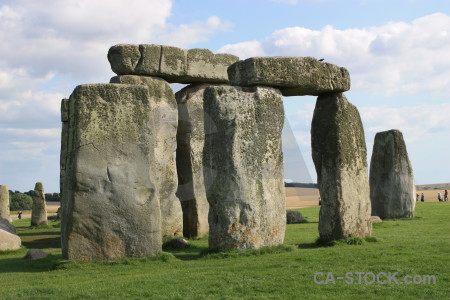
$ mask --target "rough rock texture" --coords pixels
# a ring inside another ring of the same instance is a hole
[[[176,97],[178,105],[178,114],[179,118],[177,136],[177,147],[176,156],[177,160],[178,186],[177,195],[181,202],[183,210],[183,236],[190,237],[203,236],[208,233],[209,229],[208,220],[209,204],[206,198],[206,188],[203,173],[203,150],[205,137],[204,128],[204,120],[205,116],[203,107],[204,99],[204,91],[210,85],[190,85],[176,93]]]
[[[25,259],[32,260],[37,260],[45,258],[48,256],[48,253],[40,249],[30,249],[27,253],[25,257]]]
[[[177,239],[173,239],[164,243],[163,246],[165,248],[181,249],[188,248],[189,246],[189,242],[186,240],[182,238],[175,238]]]
[[[10,217],[10,200],[8,186],[6,185],[0,185],[0,218],[4,218],[8,220],[10,222],[12,221]]]
[[[370,168],[370,194],[372,206],[372,215],[378,216],[382,219],[397,218],[412,218],[414,215],[416,191],[414,181],[413,171],[409,159],[402,133],[396,129],[383,132],[376,133],[373,149]]]
[[[62,99],[61,104],[61,120],[62,124],[61,133],[61,138],[60,161],[60,196],[62,200],[63,187],[64,179],[66,168],[67,148],[68,142],[68,123],[69,119],[68,112],[68,99]]]
[[[0,251],[11,250],[16,250],[20,249],[21,243],[21,241],[20,237],[15,234],[9,232],[2,229],[0,229]]]
[[[62,252],[64,258],[76,260],[110,259],[125,257],[143,257],[156,255],[161,252],[161,217],[160,204],[157,196],[160,177],[154,173],[156,157],[156,137],[166,129],[155,126],[159,122],[154,120],[155,103],[162,101],[162,97],[172,98],[173,94],[167,83],[160,81],[151,87],[146,85],[107,84],[81,85],[75,88],[69,100],[69,134],[68,153],[62,205]]]
[[[254,248],[283,244],[286,222],[285,197],[283,177],[283,160],[281,144],[281,134],[284,118],[284,113],[281,93],[277,89],[261,87],[244,88],[227,86],[213,86],[206,89],[204,106],[205,114],[210,116],[211,120],[205,123],[204,172],[205,179],[212,182],[207,192],[207,198],[210,205],[209,218],[210,233],[209,249]]]
[[[371,217],[370,219],[372,224],[382,222],[381,218],[377,216],[371,216]]]
[[[234,63],[228,69],[228,73],[231,85],[242,86],[251,86],[262,85],[275,87],[281,90],[283,96],[316,95],[331,92],[343,92],[350,89],[350,77],[348,71],[344,68],[328,63],[323,63],[312,57],[255,57]]]
[[[301,223],[306,221],[306,220],[300,212],[295,210],[287,210],[286,213],[286,223],[289,224]]]
[[[13,234],[16,234],[16,230],[15,226],[12,225],[9,221],[10,220],[0,217],[0,230],[3,230]]]
[[[228,54],[214,54],[210,51],[206,49],[192,49],[186,50],[175,47],[158,45],[142,45],[121,44],[110,47],[108,54],[108,59],[114,72],[119,75],[135,75],[158,76],[170,82],[187,83],[228,83],[227,67],[240,59],[236,56]]]
[[[176,136],[178,120],[177,104],[173,93],[169,85],[163,79],[152,77],[125,75],[113,77],[110,83],[134,84],[138,85],[141,84],[149,87],[149,90],[158,91],[159,94],[154,94],[156,101],[152,110],[152,119],[154,123],[153,127],[158,129],[154,136],[155,140],[154,152],[156,159],[153,165],[153,174],[162,174],[159,178],[158,184],[155,189],[156,197],[160,201],[161,215],[161,232],[162,236],[180,236],[183,232],[183,216],[180,202],[175,194],[178,185],[175,158],[173,154],[176,149]],[[159,86],[164,86],[164,89],[158,89]]]
[[[326,241],[344,238],[351,236],[360,237],[371,236],[371,224],[370,220],[371,210],[365,140],[363,127],[357,108],[347,101],[344,95],[340,93],[331,93],[318,96],[313,118],[311,131],[313,159],[317,173],[319,189],[322,202],[319,219],[319,232],[321,240]]]
[[[45,196],[43,184],[44,183],[38,182],[35,185],[34,191],[32,211],[31,218],[31,226],[36,226],[47,225],[47,214]]]

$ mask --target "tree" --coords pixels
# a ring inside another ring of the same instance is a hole
[[[25,194],[21,193],[15,193],[11,195],[10,200],[10,210],[31,210],[33,202],[31,197]]]

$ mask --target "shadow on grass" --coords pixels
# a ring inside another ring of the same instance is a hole
[[[55,267],[61,259],[61,255],[55,255],[49,254],[46,258],[37,260],[29,260],[24,258],[26,254],[26,250],[22,249],[17,252],[24,254],[19,257],[11,258],[3,258],[0,254],[0,273],[28,273],[47,272],[55,269]]]
[[[61,241],[59,236],[55,237],[47,238],[36,239],[29,241],[22,239],[22,245],[23,245],[29,249],[35,249],[56,248],[60,248],[61,246]]]

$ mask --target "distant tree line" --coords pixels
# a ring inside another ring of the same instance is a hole
[[[285,187],[294,187],[311,188],[318,188],[318,185],[314,183],[308,183],[290,182],[291,183],[285,182]]]
[[[22,194],[20,191],[13,191],[9,190],[10,198],[10,210],[14,211],[21,210],[31,210],[32,208],[32,202],[33,204],[32,198],[34,195],[34,190],[31,190]],[[60,201],[60,194],[58,193],[46,193],[45,196],[46,201]]]

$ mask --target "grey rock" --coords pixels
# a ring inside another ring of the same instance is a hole
[[[231,85],[242,86],[254,86],[261,85],[275,87],[281,90],[282,96],[317,95],[332,92],[343,92],[350,89],[350,77],[348,71],[344,68],[328,63],[323,63],[312,57],[254,57],[232,64],[228,69],[228,73]]]
[[[236,56],[228,54],[214,54],[210,51],[206,49],[192,49],[186,50],[171,46],[153,45],[138,45],[120,44],[111,47],[108,53],[108,59],[114,72],[119,75],[134,75],[157,76],[163,78],[169,82],[186,83],[228,83],[227,67],[240,59]]]
[[[62,207],[62,223],[61,236],[63,258],[86,261],[98,259],[110,259],[126,257],[144,257],[158,255],[161,251],[161,212],[158,197],[159,173],[154,174],[156,157],[156,139],[163,129],[155,127],[154,112],[156,103],[169,100],[160,99],[168,93],[168,84],[162,81],[153,85],[104,84],[82,85],[76,87],[69,99],[69,139]]]
[[[25,259],[32,260],[37,260],[46,258],[48,255],[48,253],[40,249],[30,249],[27,253],[25,257]]]
[[[61,120],[62,124],[61,131],[61,137],[60,160],[60,192],[61,198],[62,200],[63,186],[66,167],[67,152],[68,140],[68,123],[69,119],[68,110],[68,99],[62,99],[61,104]]]
[[[209,249],[256,248],[279,245],[283,243],[286,224],[285,195],[283,177],[283,159],[281,145],[281,134],[284,118],[282,95],[277,89],[261,87],[245,88],[226,86],[212,86],[205,89],[204,114],[210,116],[210,121],[205,122],[204,171],[205,181],[208,182],[207,199],[210,205],[209,216]]]
[[[173,239],[164,243],[163,246],[165,248],[182,249],[187,248],[190,246],[188,241],[182,238],[175,238],[177,239]]]
[[[47,214],[45,196],[43,184],[44,183],[38,182],[35,185],[34,193],[33,198],[33,202],[31,218],[31,226],[36,226],[47,225]]]
[[[177,195],[181,202],[183,210],[183,235],[187,237],[205,236],[209,230],[208,218],[209,206],[206,196],[206,188],[203,173],[203,152],[205,136],[204,129],[204,119],[205,117],[203,105],[204,101],[204,91],[210,85],[190,85],[176,93],[176,97],[178,105],[178,112],[179,118],[177,136],[177,146],[176,155],[177,163],[178,185]]]
[[[107,56],[111,66],[113,72],[117,74],[132,74],[135,70],[138,63],[141,57],[141,53],[138,45],[124,44],[120,44],[110,47]]]
[[[372,224],[377,223],[383,222],[382,221],[382,219],[380,217],[376,216],[371,216],[371,217],[370,219]]]
[[[311,131],[313,159],[317,173],[318,183],[322,202],[319,219],[319,230],[320,238],[324,241],[335,240],[352,236],[365,238],[371,235],[371,225],[370,220],[371,210],[366,152],[366,147],[361,119],[357,108],[347,101],[346,97],[340,93],[331,93],[318,96],[313,118]]]
[[[300,212],[296,210],[287,210],[286,213],[286,218],[287,224],[292,224],[305,222],[306,220]]]
[[[6,185],[0,185],[0,218],[4,218],[10,222],[12,221],[10,217],[10,200],[8,186]]]
[[[0,229],[0,251],[12,250],[16,250],[20,249],[21,244],[21,240],[19,236],[10,232]]]
[[[370,192],[372,207],[372,215],[378,216],[382,219],[401,218],[413,218],[416,200],[416,191],[412,167],[408,155],[405,143],[401,132],[397,130],[391,130],[383,132],[376,133],[373,149],[370,168]]]
[[[173,154],[176,150],[176,135],[178,123],[178,117],[177,106],[174,94],[168,83],[160,78],[128,75],[112,77],[111,83],[116,83],[142,85],[148,86],[150,90],[159,93],[152,95],[158,99],[153,105],[152,116],[153,126],[158,129],[155,133],[155,143],[154,152],[156,160],[152,166],[152,170],[153,174],[160,174],[158,183],[155,189],[155,195],[160,202],[161,216],[161,232],[162,236],[181,236],[183,233],[183,216],[180,202],[175,193],[178,185],[177,178],[177,174],[175,158]]]
[[[7,219],[0,217],[0,230],[3,230],[12,234],[16,234],[16,227],[11,224],[8,219]]]

